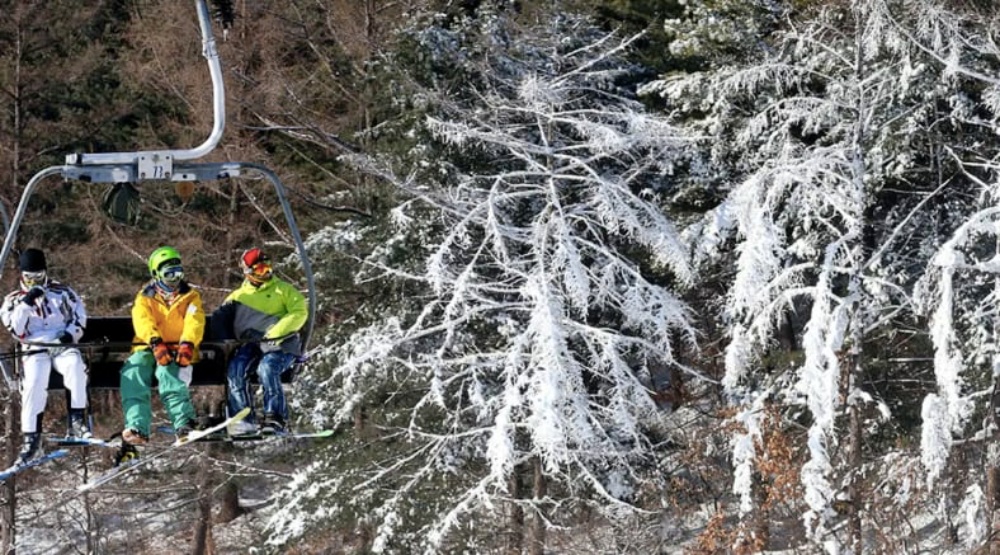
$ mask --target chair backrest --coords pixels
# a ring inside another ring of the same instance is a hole
[[[98,317],[88,319],[85,332],[78,346],[88,367],[89,382],[88,388],[116,389],[120,388],[120,371],[123,364],[130,354],[134,335],[131,318],[127,317]],[[191,386],[226,385],[226,374],[229,358],[240,343],[235,341],[222,341],[210,336],[211,323],[209,320],[206,324],[206,335],[200,346],[200,360],[194,366]],[[50,372],[49,389],[64,389],[62,376],[57,372]],[[294,374],[294,368],[282,374],[282,383],[290,383]],[[256,373],[251,373],[250,380],[257,381]]]

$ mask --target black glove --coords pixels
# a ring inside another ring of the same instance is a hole
[[[38,286],[34,286],[22,297],[22,301],[26,304],[33,306],[36,300],[44,295],[45,291],[42,287]]]
[[[59,336],[58,341],[64,344],[73,343],[74,339],[72,335],[68,332],[65,331]]]
[[[264,332],[254,329],[246,329],[241,334],[240,339],[246,341],[258,341],[264,338]]]

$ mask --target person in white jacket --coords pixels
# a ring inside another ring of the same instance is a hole
[[[16,464],[23,464],[41,455],[41,423],[47,400],[47,389],[51,368],[62,374],[65,385],[70,394],[69,425],[68,435],[76,437],[92,437],[85,416],[87,401],[87,383],[86,368],[79,350],[73,346],[83,335],[87,317],[82,299],[69,287],[48,278],[46,260],[43,251],[31,248],[22,252],[19,258],[21,276],[19,289],[8,294],[0,307],[0,321],[22,345],[22,361],[23,377],[21,385],[21,426],[25,441]]]

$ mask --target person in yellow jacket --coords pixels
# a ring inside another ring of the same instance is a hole
[[[200,293],[185,281],[180,255],[175,248],[164,246],[153,251],[148,260],[148,267],[152,278],[136,295],[132,311],[132,322],[135,333],[134,346],[121,371],[121,389],[125,426],[122,436],[124,444],[133,445],[144,443],[148,440],[152,416],[151,409],[151,384],[154,373],[158,382],[160,399],[166,409],[177,437],[185,437],[193,428],[196,416],[188,388],[191,380],[192,364],[198,360],[198,348],[204,336],[206,320]]]
[[[255,368],[263,388],[264,416],[260,431],[264,433],[279,433],[285,431],[288,413],[280,378],[301,353],[301,343],[298,332],[308,320],[308,307],[304,296],[292,285],[274,276],[270,260],[259,248],[252,248],[242,253],[239,263],[245,278],[240,287],[233,291],[211,317],[215,337],[245,341],[230,359],[227,370],[228,402],[228,414],[235,414],[247,406],[253,410],[248,377],[249,372]],[[252,411],[246,419],[233,425],[232,436],[257,433],[256,418]]]

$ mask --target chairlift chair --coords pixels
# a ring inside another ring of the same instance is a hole
[[[216,147],[222,136],[225,123],[225,95],[221,67],[205,0],[195,0],[203,43],[203,55],[207,60],[213,87],[214,125],[208,138],[200,145],[191,149],[101,153],[76,153],[67,155],[63,165],[45,168],[32,177],[25,188],[15,213],[7,228],[0,254],[0,268],[5,268],[32,194],[47,177],[56,176],[86,184],[111,184],[120,188],[138,183],[168,186],[186,182],[193,183],[259,174],[271,183],[279,201],[298,254],[306,281],[310,319],[300,332],[304,350],[312,333],[316,304],[315,283],[309,258],[286,195],[285,188],[275,173],[263,165],[245,162],[206,163],[194,161],[207,155]],[[89,387],[118,389],[119,385],[119,371],[132,346],[133,330],[130,317],[90,317],[78,347],[88,364]],[[200,347],[202,358],[196,365],[192,385],[225,385],[228,359],[237,342],[223,341],[211,336],[211,322],[206,325],[206,336]],[[18,356],[0,357],[0,370],[9,387],[16,388]],[[61,376],[56,372],[51,372],[50,389],[62,388]],[[282,377],[286,384],[291,378],[291,372]]]

